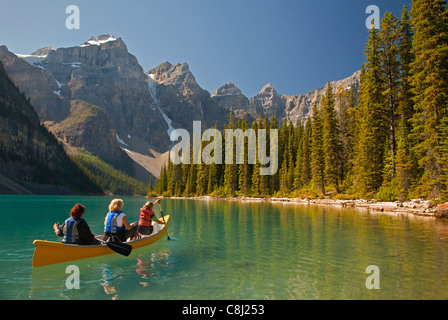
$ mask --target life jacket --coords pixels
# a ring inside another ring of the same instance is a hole
[[[64,234],[62,242],[67,243],[78,243],[80,238],[79,237],[78,224],[83,221],[85,220],[83,219],[75,219],[71,216],[70,218],[66,220],[63,229],[63,234]]]
[[[154,212],[152,210],[141,208],[140,217],[140,219],[138,225],[142,226],[146,226],[148,227],[152,225],[152,217],[154,216]]]
[[[119,227],[117,221],[118,216],[124,212],[119,211],[121,212],[108,212],[106,218],[105,223],[105,227],[104,232],[107,233],[118,233],[116,232],[121,231],[125,230],[125,227],[123,226]]]

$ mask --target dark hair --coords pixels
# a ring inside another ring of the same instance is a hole
[[[77,204],[71,209],[70,216],[76,219],[80,219],[84,213],[85,211],[85,206],[84,206],[80,204]]]
[[[149,201],[145,203],[144,206],[145,207],[148,209],[152,210],[152,209],[154,205],[154,203],[150,201]]]

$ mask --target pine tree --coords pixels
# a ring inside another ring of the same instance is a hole
[[[340,172],[340,140],[338,123],[336,117],[335,102],[332,89],[330,82],[328,82],[326,94],[323,99],[322,112],[322,135],[323,151],[325,159],[325,178],[328,183],[333,185],[338,192]]]
[[[173,168],[173,175],[172,179],[174,184],[174,195],[176,196],[180,196],[184,187],[182,180],[182,166],[181,164],[175,165],[174,163]]]
[[[203,195],[207,194],[208,189],[209,185],[209,171],[208,168],[210,167],[202,162],[201,164],[197,165],[198,167],[197,177],[196,186],[196,195],[202,196]]]
[[[168,161],[168,165],[166,171],[166,186],[167,184],[166,190],[169,196],[173,196],[175,194],[175,190],[174,171],[174,166],[173,162],[169,159]]]
[[[383,82],[380,57],[379,52],[379,42],[378,31],[373,27],[370,31],[366,51],[366,61],[362,69],[361,83],[358,109],[360,122],[357,130],[358,136],[357,140],[355,160],[356,172],[356,188],[363,193],[368,194],[377,191],[381,185],[383,180],[383,173],[389,133],[389,111],[384,102],[382,92],[383,86]]]
[[[293,127],[291,122],[285,120],[282,126],[280,138],[282,141],[282,157],[280,169],[280,191],[283,196],[288,195],[293,186],[294,180],[294,166],[293,146],[294,142]]]
[[[209,165],[208,170],[208,174],[207,189],[206,194],[210,194],[218,187],[220,179],[219,176],[219,171],[218,164],[214,162],[213,162]],[[217,124],[215,124],[214,129],[217,130]],[[215,149],[213,153],[211,156],[214,156]]]
[[[302,186],[309,186],[312,179],[311,158],[311,150],[312,128],[312,120],[310,116],[306,120],[303,139],[302,158],[303,158],[302,171]]]
[[[317,108],[317,104],[314,104],[313,114],[312,119],[312,133],[311,156],[311,164],[312,174],[315,186],[325,195],[325,158],[323,144],[323,122],[321,112],[322,111]]]
[[[441,133],[444,128],[443,118],[448,117],[448,23],[447,4],[445,0],[413,0],[411,12],[411,18],[414,28],[413,52],[416,60],[411,64],[411,82],[413,90],[416,113],[413,118],[416,143],[414,150],[419,160],[419,165],[424,171],[420,180],[421,196],[425,195],[437,198],[446,187],[447,182],[442,179],[447,169],[446,157],[444,148],[440,148],[442,138]]]
[[[412,124],[411,120],[414,112],[414,106],[412,89],[411,84],[411,65],[414,61],[414,55],[412,51],[413,32],[407,8],[408,7],[404,6],[401,19],[399,23],[398,31],[399,43],[398,48],[399,56],[400,78],[400,87],[398,95],[398,110],[400,122],[399,124],[398,135],[402,138],[408,137],[411,133],[412,129]]]
[[[260,193],[264,196],[270,196],[272,191],[271,184],[271,176],[269,175],[260,175]],[[262,120],[261,116],[260,119],[260,129],[264,129],[266,132],[266,151],[268,156],[269,156],[271,151],[270,140],[270,122],[268,117],[266,116],[262,122]]]
[[[188,177],[184,193],[187,196],[191,196],[196,194],[196,189],[197,169],[197,165],[195,164],[190,164],[189,166],[189,170]]]
[[[235,143],[231,143],[225,138],[225,153],[230,151],[232,155],[232,163],[227,163],[227,159],[224,168],[224,188],[226,196],[234,196],[237,190],[238,184],[238,167],[236,163],[236,148]],[[231,129],[236,130],[236,123],[235,125],[233,114],[231,114],[228,125],[223,129]]]
[[[398,114],[397,143],[396,170],[396,182],[392,183],[397,185],[397,193],[403,200],[407,197],[412,185],[415,184],[418,173],[418,165],[417,160],[412,148],[415,144],[412,138],[412,124],[411,120],[413,116],[414,110],[413,94],[412,94],[410,66],[414,60],[414,56],[412,52],[412,40],[413,36],[412,27],[409,18],[407,7],[404,6],[398,28],[399,46],[398,44],[400,71],[400,86],[398,96]]]
[[[259,196],[260,194],[260,164],[258,160],[258,150],[256,150],[256,154],[255,156],[256,162],[253,166],[252,174],[251,179],[252,188],[251,189],[251,194],[254,196]],[[257,132],[259,125],[257,121],[258,120],[255,120],[252,125],[252,129],[256,132]]]
[[[296,136],[293,123],[290,120],[289,127],[288,141],[287,158],[288,163],[287,168],[288,168],[287,175],[287,180],[288,194],[290,193],[293,188],[294,182],[294,173],[296,157],[297,153],[296,142]]]
[[[149,183],[146,194],[148,196],[146,197],[151,197],[154,193],[153,178],[151,174],[150,178]]]
[[[271,193],[273,194],[279,190],[279,171],[277,171],[274,175],[270,176],[270,181]],[[278,130],[279,128],[278,121],[276,116],[272,116],[270,120],[270,125],[269,129]],[[279,148],[280,142],[281,141],[277,141],[276,145],[270,147],[274,148],[276,147]],[[279,154],[279,159],[277,159],[278,163],[277,164],[279,168],[280,166],[280,152]],[[275,159],[271,160],[274,161],[274,160]]]
[[[181,196],[184,195],[187,187],[187,183],[189,175],[190,168],[190,164],[186,163],[182,163],[180,173],[181,171]]]
[[[337,104],[339,112],[338,114],[340,133],[341,150],[340,159],[341,157],[340,166],[340,182],[345,184],[345,188],[349,186],[353,171],[354,148],[356,141],[356,132],[358,111],[357,109],[355,93],[355,88],[352,84],[348,92],[340,88],[337,98],[338,102]]]
[[[339,181],[341,184],[344,180],[348,170],[348,165],[350,150],[350,138],[349,134],[351,125],[349,115],[349,99],[353,91],[354,91],[352,85],[349,92],[340,85],[337,89],[335,96],[335,104],[337,112],[337,121],[339,125],[339,139],[340,143],[339,156]]]
[[[163,195],[163,193],[167,191],[168,187],[167,176],[167,169],[166,165],[163,165],[160,174],[159,179],[156,186],[156,190],[157,194],[162,195]]]
[[[287,184],[288,178],[288,172],[287,161],[283,161],[281,165],[280,171],[280,194],[281,192],[282,196],[286,196],[288,193],[288,182]]]
[[[245,156],[244,160],[244,164],[240,164],[238,170],[238,187],[240,191],[243,196],[248,196],[249,192],[249,175],[248,154],[249,150],[248,149],[248,138],[245,138],[244,144]],[[243,119],[245,120],[241,123],[241,128],[244,132],[245,131],[249,128],[248,127],[247,119]]]
[[[201,163],[197,165],[198,167],[197,175],[196,188],[196,194],[200,196],[207,194],[208,189],[209,171],[209,165],[205,164],[202,160]],[[201,155],[205,146],[205,142],[201,140]]]
[[[397,44],[398,40],[398,21],[391,12],[386,12],[381,23],[381,28],[379,32],[379,51],[381,59],[381,66],[384,88],[383,92],[385,105],[388,107],[389,113],[389,128],[390,132],[389,139],[390,148],[389,153],[390,161],[390,172],[386,175],[387,179],[391,179],[395,176],[397,147],[396,136],[397,119],[398,97],[398,91],[400,74],[399,73],[398,48]]]
[[[294,179],[293,186],[295,190],[299,190],[302,188],[303,184],[302,173],[303,175],[304,155],[304,150],[303,152],[304,144],[304,128],[301,122],[299,122],[296,127],[297,133],[297,150],[296,161],[294,169]]]

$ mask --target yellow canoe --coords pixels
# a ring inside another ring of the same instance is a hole
[[[86,246],[71,244],[66,244],[59,242],[44,241],[40,240],[35,240],[33,244],[36,246],[34,251],[32,263],[33,267],[40,267],[65,262],[72,261],[94,257],[105,255],[113,254],[116,253],[105,244],[100,245]],[[159,240],[164,236],[167,236],[167,227],[170,217],[168,214],[164,218],[166,225],[154,224],[155,232],[149,236],[126,243],[132,246],[133,249],[140,248],[151,244]]]

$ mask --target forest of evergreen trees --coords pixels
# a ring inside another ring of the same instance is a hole
[[[272,176],[259,175],[260,164],[247,164],[247,158],[244,164],[185,164],[175,165],[170,162],[163,168],[154,190],[151,183],[148,192],[166,196],[197,196],[206,195],[230,197],[237,196],[272,197],[317,197],[330,196],[338,198],[372,198],[389,201],[417,198],[448,200],[448,15],[446,0],[414,0],[410,11],[404,6],[400,20],[389,12],[385,13],[379,30],[374,28],[370,30],[365,52],[365,62],[362,66],[360,87],[357,93],[352,87],[349,92],[341,88],[331,88],[330,83],[319,105],[314,105],[313,114],[303,123],[286,122],[279,124],[276,118],[259,118],[249,124],[247,119],[235,119],[231,114],[226,128],[279,129],[278,158],[279,170]]]
[[[146,185],[143,183],[129,176],[125,173],[116,169],[111,165],[105,162],[99,158],[93,155],[84,149],[79,148],[77,154],[71,157],[72,161],[81,169],[91,182],[104,192],[108,192],[117,195],[144,195],[146,190]]]

